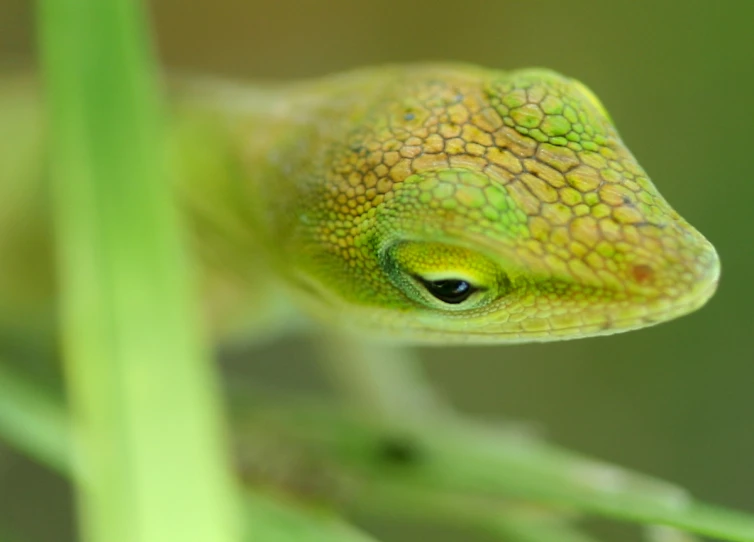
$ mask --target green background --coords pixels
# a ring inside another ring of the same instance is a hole
[[[669,202],[718,247],[724,268],[718,295],[700,312],[658,327],[619,336],[555,344],[503,347],[426,349],[421,352],[433,379],[461,410],[489,419],[528,420],[550,439],[571,448],[678,482],[706,500],[754,512],[754,111],[754,1],[616,1],[468,2],[344,1],[160,0],[152,2],[159,53],[166,67],[186,71],[252,78],[313,76],[360,65],[417,60],[463,60],[503,69],[544,65],[583,80],[602,99],[627,143]],[[22,540],[52,542],[72,540],[71,496],[65,483],[0,446],[0,522],[25,535]],[[247,353],[233,352],[224,365],[232,376],[249,371],[284,386],[320,386],[305,340],[254,351],[260,361],[250,364]],[[33,59],[33,14],[29,0],[0,0],[0,60],[22,65]],[[384,540],[407,541],[422,535],[447,540],[471,540],[463,533],[443,534],[414,527],[369,524]],[[601,526],[613,541],[624,534]]]

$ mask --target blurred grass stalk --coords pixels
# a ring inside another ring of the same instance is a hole
[[[38,26],[51,128],[53,189],[62,307],[63,337],[69,395],[74,417],[74,458],[83,539],[92,542],[207,542],[229,542],[237,539],[236,502],[228,465],[216,377],[199,333],[179,227],[168,186],[159,95],[142,4],[131,0],[38,0]]]

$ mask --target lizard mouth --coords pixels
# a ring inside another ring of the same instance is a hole
[[[502,322],[492,322],[488,325],[476,329],[466,327],[458,338],[459,342],[504,343],[545,342],[617,334],[666,322],[688,314],[702,307],[714,294],[718,286],[720,275],[720,260],[713,246],[705,240],[698,247],[696,256],[686,261],[689,273],[688,284],[684,289],[678,281],[675,292],[661,294],[649,300],[628,301],[620,304],[607,301],[579,310],[575,310],[565,317],[549,316],[533,317],[512,325]],[[638,266],[633,270],[637,284],[651,280],[656,273],[656,269],[650,269],[646,266]]]
[[[536,319],[544,325],[540,330],[530,322],[523,322],[520,329],[472,329],[466,328],[456,336],[451,332],[445,332],[444,341],[455,340],[460,343],[506,343],[547,342],[617,334],[663,323],[691,313],[706,303],[717,290],[720,269],[716,269],[709,278],[680,299],[664,298],[646,306],[646,312],[629,316],[620,316],[618,311],[611,311],[608,307],[599,312],[591,311],[583,311],[586,317],[581,324],[561,325],[553,324],[552,320],[546,318]],[[427,344],[434,342],[430,336]],[[635,311],[641,308],[636,306]]]
[[[601,304],[599,308],[590,308],[573,312],[567,320],[554,317],[529,318],[515,324],[491,321],[485,324],[470,322],[456,329],[434,329],[430,326],[418,325],[409,325],[399,331],[386,329],[386,340],[425,346],[449,344],[508,344],[538,342],[549,342],[610,335],[657,325],[688,314],[703,306],[716,291],[719,277],[719,265],[711,265],[700,280],[691,289],[676,297],[666,296],[649,303],[611,307],[609,303]]]

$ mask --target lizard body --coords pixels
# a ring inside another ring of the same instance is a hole
[[[210,82],[178,84],[171,107],[171,146],[176,172],[176,196],[186,215],[203,273],[208,313],[219,337],[242,327],[250,311],[256,324],[272,327],[289,318],[288,301],[336,329],[400,342],[442,344],[455,342],[500,343],[567,339],[626,331],[665,321],[697,309],[715,292],[720,266],[714,247],[668,205],[621,140],[602,104],[583,84],[548,70],[494,71],[467,65],[408,65],[366,69],[309,82],[251,87]]]

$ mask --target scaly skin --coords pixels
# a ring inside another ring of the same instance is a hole
[[[392,340],[423,343],[547,341],[608,334],[643,327],[683,315],[701,306],[715,291],[720,265],[713,246],[666,203],[619,137],[602,104],[581,83],[544,69],[502,72],[462,65],[413,65],[363,70],[312,82],[262,88],[189,85],[175,107],[174,137],[181,180],[177,190],[192,220],[208,275],[238,273],[242,283],[230,297],[240,305],[268,290],[267,281],[273,275],[293,294],[293,299],[317,317],[334,326]],[[438,299],[430,289],[456,294],[451,303]]]
[[[243,169],[253,189],[246,208],[274,267],[321,318],[343,327],[393,339],[429,343],[538,341],[601,335],[643,327],[683,315],[701,306],[715,291],[720,266],[713,246],[668,205],[620,139],[603,106],[583,84],[547,70],[500,72],[465,66],[405,66],[362,71],[313,83],[278,89],[258,99],[266,105],[231,119],[246,118],[231,138],[246,142]],[[427,291],[427,281],[458,278],[479,289],[462,303],[445,303]]]

